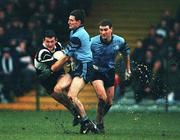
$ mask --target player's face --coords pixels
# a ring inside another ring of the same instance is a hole
[[[56,38],[54,37],[49,38],[51,37],[45,37],[44,41],[43,42],[47,48],[51,51],[54,50],[56,42]]]
[[[108,26],[99,26],[99,28],[100,36],[101,36],[103,40],[108,41],[110,41],[112,36],[112,28],[111,28]]]
[[[78,28],[81,24],[80,20],[76,20],[75,17],[75,16],[70,15],[68,21],[69,29],[73,30],[74,29]]]

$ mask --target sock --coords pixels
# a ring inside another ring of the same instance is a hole
[[[105,116],[111,107],[112,105],[108,103],[107,102],[104,108],[103,116]]]
[[[89,122],[90,121],[88,117],[89,116],[85,116],[81,118],[81,124],[83,125]]]
[[[62,93],[60,94],[59,94],[55,96],[53,96],[57,101],[65,106],[70,112],[74,117],[80,117],[79,112],[76,106],[72,101],[72,100],[68,98],[68,96]]]
[[[96,119],[97,123],[102,123],[103,121],[103,113],[104,115],[103,111],[104,113],[104,108],[106,104],[104,100],[99,99],[97,112],[97,116]]]
[[[63,95],[63,99],[64,98],[67,105],[67,107],[74,117],[78,117],[79,118],[80,117],[78,108],[76,106],[72,101],[73,100],[69,99],[67,95]]]

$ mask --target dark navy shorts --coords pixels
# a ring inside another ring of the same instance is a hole
[[[75,76],[82,77],[84,79],[85,83],[89,83],[87,82],[91,81],[92,78],[93,64],[92,62],[88,62],[86,63],[80,63],[76,65],[75,69],[70,71],[69,74],[70,74],[72,78],[77,77]]]
[[[66,72],[64,70],[60,70],[58,73],[54,73],[50,75],[47,79],[41,80],[40,81],[42,86],[47,90],[48,94],[51,94],[53,92],[54,88],[57,83],[58,78],[64,74]]]
[[[115,73],[115,69],[110,69],[109,71],[105,72],[100,72],[96,70],[93,71],[93,73],[92,82],[96,80],[102,80],[104,83],[104,87],[107,88],[113,86],[114,86]]]

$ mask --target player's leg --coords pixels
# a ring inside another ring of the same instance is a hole
[[[84,107],[78,98],[78,95],[81,90],[82,90],[85,85],[85,83],[83,79],[84,78],[76,77],[72,80],[72,82],[67,95],[68,95],[68,96],[78,107],[79,108],[81,117],[87,116],[86,115],[84,108]]]
[[[107,94],[107,99],[105,104],[103,108],[103,116],[102,114],[103,117],[101,118],[105,118],[104,117],[108,112],[112,105],[114,94],[114,86],[110,86],[112,87],[107,88],[106,92]],[[97,126],[99,129],[101,133],[105,133],[104,123],[102,120],[101,122],[97,124]]]
[[[105,116],[111,107],[113,102],[114,94],[114,86],[110,86],[112,87],[107,88],[106,92],[107,94],[107,100],[106,104],[104,108],[103,116]]]
[[[96,90],[99,100],[98,107],[98,111],[96,111],[100,113],[97,113],[97,125],[100,130],[100,132],[104,133],[105,132],[104,129],[104,124],[103,119],[105,115],[109,110],[111,106],[114,94],[114,77],[115,71],[113,69],[109,71],[108,72],[103,74],[104,75],[98,75],[100,76],[99,79],[103,79],[101,83],[100,82],[98,83],[99,82],[95,83],[92,84],[94,84],[93,86],[95,86],[100,89],[97,89]],[[103,99],[103,98],[105,95],[106,99]]]
[[[106,92],[104,86],[104,84],[102,80],[94,80],[92,83],[93,86],[97,95],[98,99],[98,106],[97,110],[96,119],[97,124],[102,123],[103,123],[103,116],[104,108],[106,103],[107,97]]]
[[[105,85],[107,96],[106,104],[104,108],[103,116],[107,115],[106,114],[109,110],[112,105],[113,100],[114,96],[114,85],[115,75],[115,71],[116,70],[112,69],[108,71],[105,75],[106,78],[105,79],[104,85]]]
[[[76,105],[79,109],[80,114],[81,118],[80,122],[81,124],[80,133],[85,134],[89,132],[90,130],[95,133],[98,133],[97,126],[91,121],[89,119],[86,113],[83,105],[79,99],[78,100],[78,95],[85,85],[85,81],[84,80],[82,77],[74,77],[74,78],[69,89],[68,95]]]
[[[79,110],[79,111],[81,118],[80,123],[82,124],[83,122],[83,126],[86,126],[87,123],[87,125],[89,124],[89,120],[86,114],[84,107],[78,98],[78,95],[81,90],[82,90],[85,85],[85,83],[82,77],[74,77],[74,78],[69,89],[68,94],[69,98],[71,98],[71,99],[77,107]],[[88,127],[83,127],[83,128],[82,130],[82,126],[80,132],[81,133],[88,133],[89,130]]]
[[[72,101],[68,98],[67,94],[65,94],[65,90],[64,89],[68,88],[70,86],[72,79],[70,75],[68,74],[66,74],[62,76],[58,79],[57,83],[54,88],[54,92],[51,95],[54,99],[65,106],[71,113],[74,117],[80,116],[79,115],[79,113],[76,107]]]

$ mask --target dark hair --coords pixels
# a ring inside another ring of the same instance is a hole
[[[75,17],[75,20],[80,20],[82,25],[84,23],[85,15],[85,11],[82,9],[78,9],[74,10],[69,14]]]
[[[11,48],[9,47],[5,47],[3,48],[2,49],[2,53],[10,52],[9,53],[11,52]]]
[[[109,19],[104,19],[100,21],[99,26],[110,26],[108,27],[112,28],[112,21]]]
[[[43,39],[46,37],[50,38],[55,37],[56,39],[56,35],[54,31],[49,29],[50,30],[47,30],[44,32]]]

